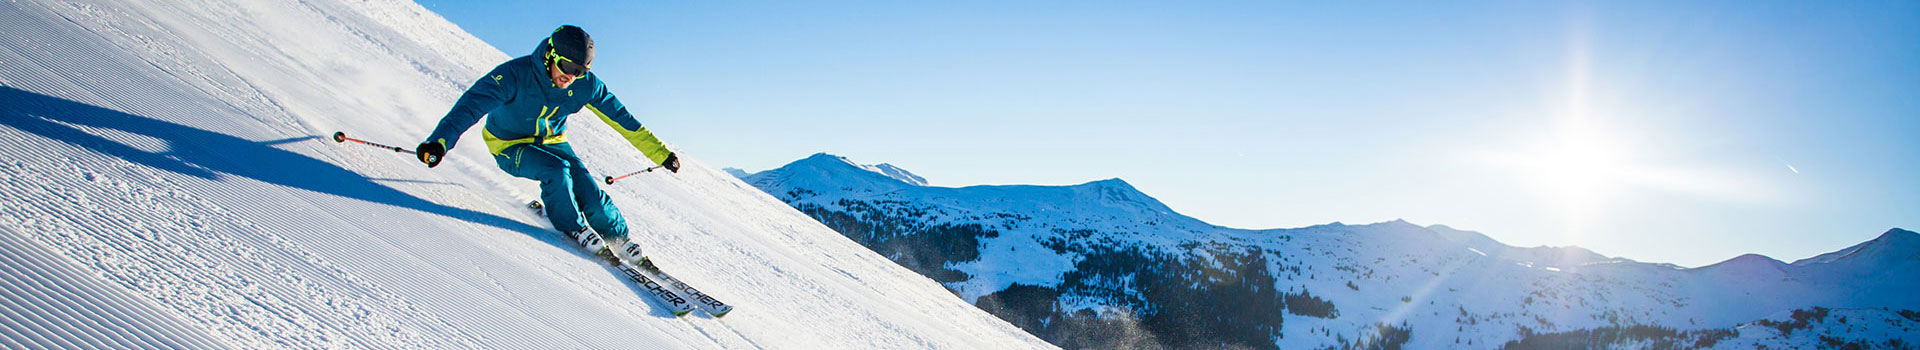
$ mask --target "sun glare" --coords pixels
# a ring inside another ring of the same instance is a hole
[[[1574,222],[1582,222],[1593,218],[1609,195],[1620,190],[1627,174],[1631,171],[1626,148],[1606,135],[1600,128],[1582,123],[1572,123],[1561,128],[1527,152],[1520,155],[1517,166],[1530,186],[1553,202],[1566,218]]]
[[[1603,122],[1613,108],[1597,109],[1592,102],[1596,86],[1592,72],[1592,58],[1585,27],[1575,29],[1569,40],[1565,98],[1550,128],[1515,153],[1502,157],[1521,179],[1555,209],[1564,228],[1562,235],[1579,236],[1600,217],[1607,201],[1624,189],[1634,172],[1630,148],[1611,133]]]

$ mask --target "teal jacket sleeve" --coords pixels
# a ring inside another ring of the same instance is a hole
[[[604,122],[613,128],[638,150],[656,165],[663,163],[671,152],[667,149],[663,143],[640,123],[612,93],[608,92],[605,86],[596,79],[592,97],[586,107],[592,111]]]
[[[460,136],[487,113],[503,105],[513,94],[513,90],[516,86],[516,74],[512,74],[509,64],[516,61],[510,61],[497,67],[477,81],[463,93],[448,113],[444,116],[425,142],[429,143],[438,142],[447,150],[453,149]]]

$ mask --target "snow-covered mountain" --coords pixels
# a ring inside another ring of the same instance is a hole
[[[1898,228],[1854,247],[1788,264],[1760,255],[1746,255],[1707,267],[1690,268],[1612,258],[1578,247],[1512,247],[1475,232],[1396,221],[1364,225],[1331,224],[1292,229],[1246,230],[1215,226],[1181,214],[1116,178],[1069,186],[983,186],[948,188],[894,180],[903,170],[862,166],[838,156],[819,154],[776,169],[746,176],[747,181],[868,247],[944,284],[968,301],[1063,348],[1085,347],[1420,348],[1565,347],[1574,344],[1643,348],[1748,348],[1759,345],[1793,348],[1857,345],[1907,347],[1920,344],[1919,301],[1912,293],[1920,284],[1920,235]]]
[[[723,319],[697,314],[676,318],[616,272],[582,253],[522,204],[536,195],[535,183],[503,174],[477,140],[453,151],[441,166],[430,170],[406,154],[327,140],[336,129],[360,138],[409,148],[425,136],[464,89],[497,63],[534,46],[494,49],[413,2],[390,0],[17,0],[0,3],[0,148],[0,349],[79,348],[390,348],[417,349],[472,348],[1049,348],[1048,344],[964,302],[936,283],[880,256],[727,174],[700,163],[699,149],[679,149],[687,166],[678,173],[652,172],[607,187],[658,265],[737,308]],[[596,172],[621,173],[646,160],[590,114],[573,128],[572,143]],[[560,24],[524,23],[529,33]],[[654,130],[671,142],[675,130]]]

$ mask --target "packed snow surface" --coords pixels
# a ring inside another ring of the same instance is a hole
[[[1038,348],[1050,346],[956,297],[940,285],[867,250],[750,186],[699,161],[699,150],[680,150],[687,162],[682,172],[652,172],[606,187],[655,261],[678,277],[738,308],[722,319],[698,313],[677,319],[614,271],[580,252],[522,204],[536,196],[535,183],[503,174],[478,142],[462,143],[439,168],[428,169],[406,154],[328,140],[333,132],[409,149],[429,131],[467,85],[508,56],[410,1],[101,0],[16,0],[0,7],[0,173],[0,348],[956,348],[979,349]],[[596,173],[625,173],[651,164],[589,114],[570,138]],[[557,24],[524,23],[529,33]],[[644,96],[623,96],[628,103],[646,103]],[[517,55],[534,45],[502,48]],[[671,142],[675,130],[654,130]]]

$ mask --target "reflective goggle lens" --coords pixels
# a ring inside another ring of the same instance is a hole
[[[550,51],[547,55],[549,59],[562,73],[578,77],[583,76],[589,71],[589,67],[578,64],[564,57]]]

